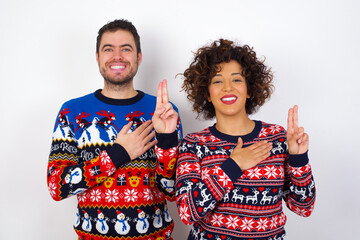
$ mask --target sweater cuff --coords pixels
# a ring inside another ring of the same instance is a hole
[[[127,162],[131,161],[131,159],[124,147],[117,143],[114,143],[111,148],[107,150],[107,152],[112,161],[116,168],[120,168],[119,167]]]
[[[303,154],[293,154],[295,155],[289,154],[289,163],[291,167],[302,167],[308,164],[309,160],[308,155],[308,151]]]
[[[229,157],[228,159],[223,162],[221,166],[220,166],[222,170],[226,173],[233,183],[234,182],[241,176],[242,176],[243,172],[236,162],[233,159]]]
[[[156,138],[158,141],[157,146],[162,149],[165,150],[172,148],[178,145],[178,142],[177,131],[175,131],[171,133],[157,133],[156,131]]]

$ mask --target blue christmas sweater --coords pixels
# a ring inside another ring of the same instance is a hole
[[[54,128],[48,166],[47,182],[50,193],[54,200],[62,200],[70,196],[76,195],[78,200],[74,228],[80,239],[84,240],[117,239],[129,239],[144,240],[161,238],[162,239],[170,239],[174,224],[168,212],[166,200],[175,201],[174,187],[176,158],[178,149],[178,142],[182,137],[181,123],[179,118],[177,129],[173,134],[156,134],[157,145],[133,161],[121,145],[114,143],[118,133],[124,125],[131,121],[133,125],[129,131],[133,131],[144,122],[151,119],[156,105],[156,97],[138,91],[137,96],[129,99],[110,99],[101,94],[101,89],[96,92],[67,102],[61,107]]]
[[[298,155],[289,155],[287,150],[286,131],[279,125],[269,124],[259,121],[255,121],[255,128],[250,134],[243,136],[232,136],[221,133],[213,126],[196,133],[188,134],[179,146],[179,153],[176,172],[176,201],[180,217],[185,224],[193,224],[188,239],[206,240],[224,239],[222,240],[238,239],[269,240],[273,239],[280,240],[284,238],[285,234],[284,226],[287,218],[282,210],[283,201],[290,210],[301,216],[309,216],[313,210],[315,199],[315,186],[307,153]],[[243,148],[265,139],[274,144],[270,156],[251,169],[242,171],[233,159],[229,157],[232,151],[237,144],[238,137],[243,139]]]

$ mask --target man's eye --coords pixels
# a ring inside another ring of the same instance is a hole
[[[103,50],[106,52],[111,52],[113,50],[111,48],[107,48]]]
[[[121,51],[128,52],[132,50],[128,48],[125,48]]]

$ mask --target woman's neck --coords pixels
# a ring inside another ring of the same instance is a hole
[[[228,135],[239,136],[247,135],[253,131],[255,127],[255,122],[248,118],[247,114],[246,117],[238,118],[232,117],[228,117],[219,119],[217,116],[216,121],[216,129],[221,132]]]

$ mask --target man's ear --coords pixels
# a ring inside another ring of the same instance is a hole
[[[97,51],[96,53],[96,60],[99,65],[99,55]]]
[[[137,55],[138,59],[138,65],[140,65],[142,60],[142,52],[138,53],[138,57]]]

